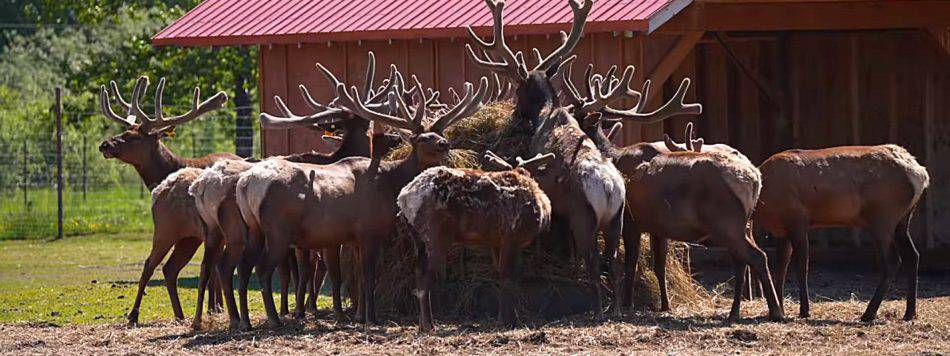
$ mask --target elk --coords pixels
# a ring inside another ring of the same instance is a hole
[[[223,284],[231,328],[251,328],[247,306],[247,290],[252,264],[244,248],[246,225],[235,199],[235,190],[240,174],[252,168],[255,163],[227,160],[219,162],[202,174],[191,187],[190,192],[195,198],[203,219],[211,228],[221,228],[225,243],[224,258],[218,266],[219,274],[225,277]],[[298,115],[290,111],[279,96],[273,97],[281,117],[262,113],[260,118],[262,129],[284,129],[301,126],[314,128],[323,131],[333,126],[343,133],[338,148],[333,154],[306,153],[268,158],[302,163],[329,164],[347,157],[370,157],[372,143],[385,153],[392,145],[386,134],[373,135],[373,141],[369,140],[370,121],[363,119],[346,109],[320,103],[312,97],[304,85],[300,85],[299,89],[305,101],[316,113],[308,115]],[[339,321],[343,318],[340,293],[339,247],[323,250],[313,282],[298,278],[296,316],[303,316],[303,295],[308,289],[304,285],[309,285],[310,297],[306,300],[312,310],[316,310],[316,295],[328,268],[333,286],[334,313]],[[366,86],[361,94],[367,107],[378,108],[388,105],[388,94],[394,86],[398,72],[392,66],[390,76],[378,90],[373,88],[373,79],[376,68],[374,54],[370,51],[366,75]],[[226,276],[233,276],[235,268],[240,265],[239,278],[240,313],[235,305],[232,282]],[[331,72],[321,65],[316,65],[334,90],[340,82]],[[199,294],[213,263],[203,263]],[[287,308],[286,282],[282,281],[282,315]],[[206,261],[215,257],[209,249],[206,253]],[[196,314],[195,325],[200,325],[200,309]],[[338,140],[333,136],[323,136],[332,140]],[[310,253],[299,249],[297,253]]]
[[[139,308],[148,282],[154,270],[170,250],[175,249],[162,269],[175,317],[180,320],[184,318],[177,292],[177,275],[190,260],[206,236],[192,199],[187,194],[187,187],[197,177],[199,169],[208,167],[220,160],[241,158],[233,154],[217,153],[194,159],[184,158],[176,155],[160,141],[178,126],[222,107],[227,100],[227,95],[221,91],[204,101],[200,101],[200,89],[194,89],[192,109],[183,115],[165,118],[162,106],[165,78],[160,79],[156,90],[154,119],[149,118],[142,109],[140,102],[145,93],[149,83],[147,76],[142,76],[135,82],[130,103],[123,99],[114,80],[110,82],[111,93],[128,113],[124,118],[113,111],[109,93],[104,84],[100,89],[100,107],[105,117],[122,125],[126,129],[123,133],[101,142],[99,149],[105,158],[116,158],[134,167],[147,187],[152,190],[152,211],[154,227],[151,252],[146,261],[139,281],[137,295],[133,306],[127,317],[130,324],[138,324]]]
[[[623,202],[625,191],[623,179],[608,157],[604,156],[581,129],[576,119],[560,103],[553,78],[579,41],[593,1],[585,1],[583,5],[574,0],[568,0],[574,17],[569,35],[564,35],[561,46],[544,58],[537,49],[533,51],[539,62],[530,72],[520,51],[516,55],[506,44],[504,36],[504,1],[485,0],[493,18],[493,40],[489,42],[482,39],[469,26],[469,35],[478,47],[480,54],[467,44],[466,49],[473,62],[482,67],[506,77],[516,85],[514,120],[532,132],[527,155],[552,152],[557,156],[548,165],[549,172],[537,182],[550,199],[554,217],[567,222],[577,251],[584,259],[588,272],[588,281],[594,295],[593,301],[594,319],[603,318],[601,295],[597,232],[603,230],[608,251],[616,250],[622,228]],[[611,272],[611,289],[618,289],[619,262],[613,254],[607,256]],[[621,312],[616,303],[612,303],[608,311],[612,317],[619,317]]]
[[[376,323],[374,296],[376,260],[381,243],[393,233],[396,219],[396,197],[400,190],[423,170],[440,164],[449,153],[449,142],[442,135],[445,129],[458,120],[471,115],[479,108],[487,93],[487,80],[483,78],[477,91],[473,94],[473,85],[465,83],[466,94],[462,101],[428,125],[425,100],[419,100],[415,110],[411,110],[399,94],[389,93],[390,106],[395,107],[398,117],[377,112],[365,106],[358,90],[354,87],[349,90],[341,83],[336,86],[337,105],[365,119],[412,132],[406,136],[413,149],[407,158],[394,161],[382,161],[377,158],[350,157],[328,165],[293,163],[280,160],[265,161],[242,174],[237,187],[237,200],[251,230],[263,232],[263,241],[251,243],[263,243],[266,247],[257,265],[269,324],[281,325],[273,303],[270,280],[275,264],[286,258],[286,250],[291,245],[301,248],[323,248],[345,244],[357,245],[362,266],[362,287],[359,303],[363,313],[362,318],[367,323]],[[306,263],[298,263],[302,268],[301,279],[309,278],[311,272]],[[417,96],[425,96],[420,86]]]
[[[763,176],[764,186],[753,217],[754,222],[776,237],[778,248],[778,259],[776,267],[777,293],[782,298],[787,270],[791,259],[795,261],[800,297],[800,317],[809,317],[809,301],[807,281],[808,265],[808,230],[813,228],[832,227],[864,228],[870,233],[882,265],[879,283],[861,320],[865,322],[873,321],[884,297],[899,270],[907,276],[906,310],[903,319],[908,320],[916,319],[917,275],[919,254],[909,233],[909,226],[916,204],[929,184],[929,176],[925,167],[921,166],[909,152],[900,146],[890,144],[874,146],[848,146],[811,150],[789,150],[774,154],[759,166]]]
[[[737,264],[736,292],[740,290],[746,264],[751,265],[765,286],[771,286],[765,255],[746,234],[746,226],[761,185],[759,172],[744,155],[726,145],[704,145],[703,139],[693,139],[691,123],[687,125],[687,143],[681,147],[667,136],[664,142],[640,143],[623,148],[615,146],[602,131],[602,120],[627,120],[642,123],[657,122],[679,114],[699,114],[703,110],[701,104],[683,104],[690,82],[686,77],[669,101],[653,112],[643,113],[649,94],[650,80],[645,81],[642,92],[628,88],[635,68],[628,66],[619,80],[615,75],[616,66],[610,68],[605,76],[592,75],[592,66],[587,67],[580,91],[571,80],[571,69],[568,64],[561,79],[575,115],[583,117],[585,131],[605,154],[610,157],[628,180],[626,201],[629,212],[624,218],[625,274],[621,297],[623,306],[631,305],[642,231],[650,232],[654,266],[660,289],[661,311],[670,311],[665,275],[668,239],[716,244],[728,248]],[[773,293],[766,293],[771,319],[783,319],[783,313]],[[622,98],[632,98],[638,102],[633,109],[615,110],[610,105]],[[737,292],[729,320],[739,319],[741,295]]]
[[[494,172],[436,167],[425,170],[402,189],[397,200],[400,212],[411,228],[418,258],[416,295],[420,304],[420,330],[429,332],[433,327],[430,296],[435,276],[450,248],[456,245],[477,245],[491,248],[501,283],[498,318],[504,325],[513,325],[515,317],[513,298],[514,278],[519,251],[530,244],[537,235],[549,227],[551,208],[550,201],[531,176],[531,172],[539,173],[544,165],[553,158],[554,154],[538,155],[528,160],[518,159],[515,168],[488,150],[484,159],[504,172]]]

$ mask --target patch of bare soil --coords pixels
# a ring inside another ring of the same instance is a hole
[[[47,324],[0,325],[0,354],[191,354],[195,353],[240,354],[314,353],[319,354],[402,354],[406,353],[539,354],[614,354],[640,352],[657,353],[836,354],[872,353],[933,355],[950,353],[950,296],[922,298],[919,304],[919,321],[902,322],[903,300],[890,300],[883,305],[878,322],[868,324],[857,321],[866,304],[865,300],[853,300],[812,303],[812,318],[804,319],[792,318],[784,323],[768,322],[762,317],[766,309],[763,300],[743,302],[744,320],[731,324],[724,322],[730,300],[726,297],[714,296],[706,306],[680,306],[671,313],[633,312],[622,320],[594,323],[581,316],[547,323],[533,322],[514,329],[496,328],[489,323],[444,323],[432,334],[420,334],[411,320],[374,327],[312,319],[301,322],[286,319],[286,326],[274,329],[263,327],[251,332],[227,332],[225,316],[211,317],[201,332],[193,332],[186,323],[163,322],[137,327],[118,325],[60,327]],[[786,312],[795,316],[798,306],[786,299]]]

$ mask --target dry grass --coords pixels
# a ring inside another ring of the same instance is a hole
[[[920,320],[912,322],[899,321],[903,306],[902,301],[888,301],[884,305],[879,322],[868,324],[856,322],[865,305],[865,301],[822,302],[813,304],[813,316],[809,319],[796,319],[783,323],[766,322],[762,317],[747,317],[763,314],[766,308],[762,301],[745,302],[746,319],[736,324],[723,323],[729,299],[715,297],[709,306],[697,311],[692,308],[675,308],[672,313],[635,312],[623,320],[594,324],[580,317],[543,324],[537,323],[515,329],[501,329],[478,323],[440,325],[434,335],[419,334],[412,322],[374,327],[365,327],[354,324],[337,324],[323,320],[289,321],[286,327],[239,333],[225,332],[226,320],[222,315],[209,321],[204,332],[194,334],[185,323],[162,322],[135,328],[117,325],[59,327],[41,324],[0,325],[0,352],[7,354],[126,354],[243,353],[268,354],[287,353],[350,354],[461,353],[492,354],[526,353],[531,354],[612,354],[638,352],[661,353],[673,352],[718,354],[729,353],[762,354],[867,354],[871,353],[936,355],[950,351],[950,296],[923,298],[920,304]]]

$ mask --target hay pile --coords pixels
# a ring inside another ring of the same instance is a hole
[[[587,281],[586,270],[580,258],[572,259],[571,244],[564,228],[555,223],[550,232],[541,236],[521,254],[518,283],[521,287],[517,309],[520,318],[554,318],[588,311],[592,297]],[[447,257],[434,289],[433,307],[436,318],[465,318],[494,316],[497,310],[498,275],[492,264],[490,250],[477,248],[458,248]],[[445,134],[454,146],[446,166],[461,168],[480,168],[481,153],[489,148],[503,156],[525,154],[531,132],[513,124],[510,118],[513,106],[509,101],[487,105],[475,115],[452,126]],[[418,301],[411,293],[415,286],[415,273],[416,259],[408,226],[401,222],[397,235],[382,248],[377,271],[376,301],[379,315],[385,318],[398,317],[416,317],[418,310]],[[667,271],[669,291],[674,305],[691,304],[703,299],[703,293],[682,265],[684,250],[673,243]],[[643,241],[634,302],[636,306],[653,308],[658,305],[658,286],[652,270],[652,258],[648,241]],[[353,248],[345,248],[343,257],[345,286],[358,286],[360,273]],[[404,158],[411,151],[407,144],[393,151],[386,159]],[[602,274],[601,283],[607,285],[608,266],[604,260],[601,268]],[[352,299],[356,288],[348,288],[348,293]]]

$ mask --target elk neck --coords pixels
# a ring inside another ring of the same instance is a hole
[[[589,126],[584,131],[597,147],[607,158],[615,159],[619,157],[623,154],[623,150],[612,142],[610,140],[603,131],[602,124],[599,122]]]
[[[152,189],[160,183],[169,175],[187,166],[186,160],[176,155],[162,143],[158,142],[157,147],[149,153],[151,157],[143,162],[132,163],[147,188]]]
[[[371,152],[371,144],[367,134],[369,130],[369,122],[365,120],[357,118],[351,118],[346,123],[347,129],[342,142],[338,150],[331,155],[332,162],[335,162],[343,158],[359,156],[362,157],[369,157]]]

